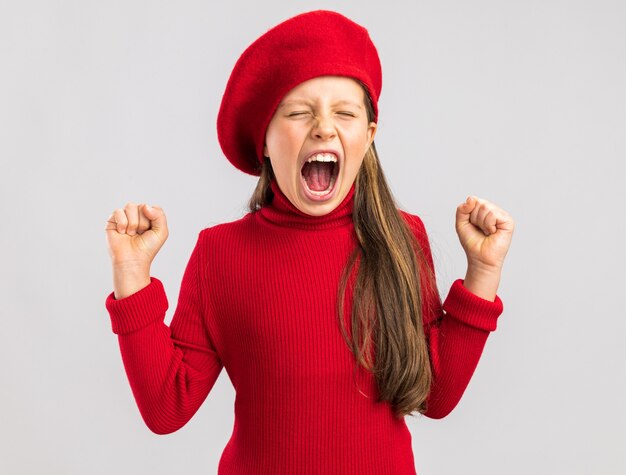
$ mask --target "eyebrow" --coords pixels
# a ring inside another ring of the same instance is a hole
[[[313,102],[303,99],[294,99],[282,102],[277,106],[280,108],[290,105],[294,104],[298,104],[311,105]],[[349,100],[339,100],[332,104],[335,105],[343,105],[345,104],[354,106],[360,109],[363,107],[359,104]]]

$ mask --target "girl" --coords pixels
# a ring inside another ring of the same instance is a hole
[[[244,218],[201,230],[186,268],[171,325],[163,323],[168,303],[161,281],[150,275],[150,264],[169,235],[165,215],[161,207],[130,203],[110,215],[105,229],[113,265],[114,291],[105,299],[134,396],[147,426],[158,435],[178,430],[197,412],[224,367],[236,390],[234,430],[219,462],[219,474],[416,474],[410,434],[403,417],[414,412],[441,419],[456,406],[472,376],[488,336],[504,308],[496,292],[515,223],[507,213],[488,201],[471,196],[456,209],[456,230],[468,260],[467,276],[454,282],[443,305],[439,298],[427,235],[420,217],[397,209],[383,174],[374,144],[381,87],[381,70],[378,54],[366,30],[339,13],[319,10],[288,19],[260,37],[242,53],[229,79],[218,116],[218,136],[224,154],[239,170],[260,177]]]

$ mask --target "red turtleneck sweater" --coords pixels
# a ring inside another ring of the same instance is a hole
[[[202,229],[184,273],[177,304],[169,328],[163,321],[169,304],[162,283],[152,276],[150,285],[118,301],[111,292],[104,302],[111,318],[113,332],[117,334],[124,366],[141,415],[150,429],[160,435],[178,430],[192,417],[207,396],[224,367],[236,391],[234,429],[219,462],[218,475],[323,475],[416,475],[410,433],[404,421],[396,419],[388,402],[377,403],[374,376],[361,368],[355,373],[355,359],[341,334],[334,309],[339,279],[347,258],[357,242],[352,221],[354,186],[341,204],[329,214],[315,218],[298,211],[272,181],[275,196],[272,203],[235,221]],[[445,302],[431,301],[432,312],[425,317],[433,371],[428,417],[442,418],[457,405],[476,367],[487,338],[503,309],[501,300],[487,301],[466,290],[460,278],[452,284]],[[432,259],[424,226],[419,217],[403,212],[426,252],[431,267]],[[349,297],[345,307],[348,313],[352,302]]]

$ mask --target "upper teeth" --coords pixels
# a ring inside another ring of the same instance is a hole
[[[313,161],[330,162],[337,162],[337,158],[334,154],[326,153],[320,153],[310,157],[308,160],[309,163]]]

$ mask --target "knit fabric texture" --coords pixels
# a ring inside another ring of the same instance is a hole
[[[105,303],[118,338],[122,359],[138,407],[147,426],[155,433],[164,434],[178,430],[188,422],[208,396],[224,367],[236,391],[233,432],[220,457],[218,475],[350,475],[416,475],[411,436],[404,419],[396,419],[388,402],[376,402],[377,392],[374,377],[361,367],[355,371],[355,358],[342,337],[336,312],[338,282],[348,256],[357,244],[352,218],[355,185],[337,208],[325,216],[312,217],[295,208],[272,180],[275,196],[272,203],[235,221],[220,224],[201,230],[183,275],[177,303],[170,326],[163,323],[169,304],[161,281],[153,276],[148,286],[118,301],[111,291]],[[443,418],[457,405],[472,376],[489,335],[504,307],[499,297],[491,302],[468,292],[460,278],[453,282],[443,305],[438,297],[425,307],[433,309],[424,319],[434,376],[426,417]],[[426,232],[420,217],[402,211],[422,246],[432,268],[432,258]],[[352,300],[350,287],[345,307],[348,325]]]

